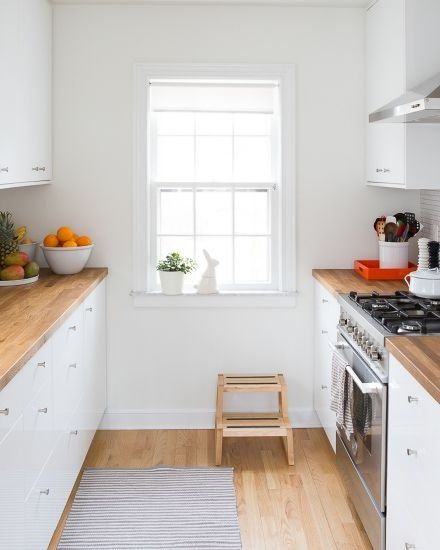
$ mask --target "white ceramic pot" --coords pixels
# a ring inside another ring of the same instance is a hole
[[[440,298],[440,270],[437,268],[434,269],[424,270],[419,270],[412,272],[405,276],[405,281],[409,287],[409,291],[417,296],[431,299]]]
[[[81,272],[87,264],[94,245],[78,247],[47,247],[41,244],[40,246],[43,251],[44,256],[49,266],[54,273],[62,275],[75,274]]]
[[[183,288],[184,274],[185,273],[181,272],[159,271],[159,275],[161,283],[162,293],[168,295],[178,295],[183,293]]]
[[[379,245],[379,264],[381,269],[400,268],[408,268],[408,252],[409,242],[392,242],[378,241]]]

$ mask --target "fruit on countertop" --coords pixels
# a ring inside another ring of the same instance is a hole
[[[34,244],[34,241],[30,238],[27,237],[23,239],[19,243],[23,245]]]
[[[27,264],[24,268],[24,274],[25,278],[31,278],[35,277],[39,275],[39,270],[40,270],[39,266],[36,262],[32,261]]]
[[[43,241],[43,245],[47,247],[63,247],[67,248],[89,246],[93,244],[92,240],[89,236],[85,235],[79,236],[71,228],[66,226],[63,226],[58,229],[56,234],[52,233],[51,234],[47,234]]]
[[[6,267],[0,271],[0,280],[5,281],[11,281],[20,280],[25,278],[25,271],[22,266],[14,265]]]
[[[5,266],[4,261],[6,256],[17,251],[18,251],[18,241],[15,228],[14,223],[12,219],[12,214],[9,212],[0,212],[0,269]]]
[[[29,263],[29,257],[26,253],[22,252],[16,252],[9,254],[5,257],[4,261],[4,265],[7,266],[13,266],[15,265],[23,267],[27,264]]]
[[[21,242],[25,238],[27,231],[27,230],[26,226],[21,226],[15,230],[15,235],[18,241]]]

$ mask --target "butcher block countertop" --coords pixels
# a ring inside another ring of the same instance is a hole
[[[394,356],[422,386],[439,404],[440,402],[440,336],[395,336],[386,339],[386,347]]]
[[[106,277],[108,272],[107,268],[88,268],[75,275],[61,276],[54,274],[47,269],[41,270],[40,277],[36,283],[20,286],[0,287],[0,391],[13,378],[57,329],[75,308],[79,306],[98,284]]]
[[[369,281],[360,276],[353,269],[315,269],[311,272],[315,278],[334,295],[342,294],[346,294],[352,291],[356,291],[360,293],[370,293],[374,290],[381,293],[393,293],[400,290],[409,290],[404,281]]]
[[[424,388],[430,395],[440,403],[440,336],[427,336],[391,336],[386,338],[386,347]],[[334,295],[345,294],[351,291],[356,291],[362,293],[370,293],[374,290],[381,293],[393,293],[399,290],[408,290],[407,285],[402,281],[368,281],[358,275],[352,269],[316,269],[312,272],[314,277]]]

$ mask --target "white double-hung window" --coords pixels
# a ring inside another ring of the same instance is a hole
[[[138,107],[135,114],[138,142],[135,214],[135,231],[141,231],[135,253],[145,253],[145,260],[136,266],[138,290],[154,292],[160,289],[156,271],[157,262],[171,252],[177,251],[196,260],[200,268],[191,276],[186,276],[189,293],[206,265],[203,256],[204,249],[220,262],[217,271],[219,289],[225,291],[282,292],[294,290],[293,269],[294,225],[291,122],[292,84],[291,68],[276,66],[265,72],[264,67],[212,66],[211,70],[205,66],[174,67],[141,65],[138,69],[137,87]]]

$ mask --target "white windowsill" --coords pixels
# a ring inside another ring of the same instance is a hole
[[[297,292],[291,291],[287,292],[277,291],[222,291],[217,294],[205,295],[201,295],[194,292],[187,292],[181,295],[171,296],[162,294],[161,292],[145,292],[131,291],[134,307],[143,308],[291,308],[295,307]]]

